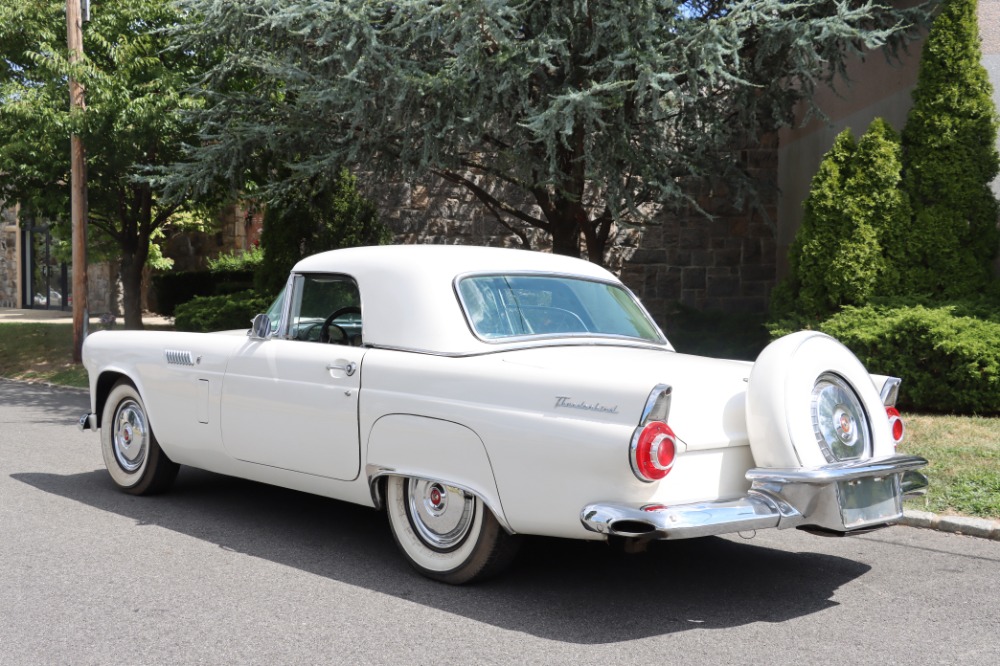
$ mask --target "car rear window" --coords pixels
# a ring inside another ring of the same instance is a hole
[[[479,337],[489,340],[531,336],[621,336],[659,343],[665,342],[661,333],[632,295],[626,290],[615,284],[573,277],[542,275],[515,275],[485,275],[464,277],[458,281],[458,292],[470,326]]]

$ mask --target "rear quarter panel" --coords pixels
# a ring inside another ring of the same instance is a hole
[[[476,434],[483,444],[489,463],[488,470],[478,469],[465,479],[448,478],[475,487],[495,487],[505,518],[514,532],[589,539],[604,538],[581,527],[580,511],[588,502],[605,501],[668,503],[740,496],[748,486],[743,473],[754,464],[743,431],[711,448],[691,450],[680,456],[666,481],[649,484],[637,480],[629,465],[629,444],[654,381],[626,373],[615,377],[590,371],[585,363],[578,363],[577,371],[566,375],[530,362],[510,362],[519,355],[500,354],[455,358],[372,349],[364,359],[360,408],[363,446],[378,447],[372,440],[374,423],[388,414],[408,414],[460,424]],[[609,412],[554,408],[556,397],[568,393],[615,409]],[[705,433],[716,433],[732,397],[725,394],[716,404],[701,403],[704,411],[699,418],[713,422]],[[416,434],[405,442],[429,468],[434,468],[437,446]],[[666,361],[679,355],[665,353],[649,357]],[[661,371],[668,379],[671,369],[665,364]],[[742,393],[737,406],[742,415]],[[581,350],[580,361],[586,359],[586,350]],[[481,478],[489,471],[494,479]]]

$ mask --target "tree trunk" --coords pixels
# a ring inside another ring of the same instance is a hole
[[[584,238],[587,260],[604,267],[608,237],[607,226],[603,218],[595,220],[591,219],[585,206],[577,201],[561,198],[556,201],[554,210],[548,215],[553,243],[553,253],[577,257],[581,257],[581,234]]]
[[[141,266],[134,261],[134,256],[123,256],[121,260],[121,273],[123,297],[124,324],[126,329],[139,330],[143,329],[141,302],[141,295],[142,273]]]
[[[552,230],[552,239],[553,243],[552,250],[554,254],[558,254],[576,257],[580,257],[580,247],[579,230],[573,225],[564,227],[553,225]]]
[[[126,329],[135,330],[143,330],[142,315],[142,287],[143,269],[145,265],[148,253],[148,238],[144,243],[140,240],[137,248],[130,252],[124,248],[121,260],[121,270],[124,323]]]

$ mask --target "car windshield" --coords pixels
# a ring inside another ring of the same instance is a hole
[[[277,331],[280,325],[286,288],[283,288],[279,294],[269,307],[266,313],[268,317],[271,321],[272,331]]]
[[[662,344],[665,340],[659,330],[629,292],[616,284],[565,276],[531,275],[488,275],[465,277],[458,282],[458,291],[469,323],[479,337],[490,340],[513,337],[579,335],[631,337]]]

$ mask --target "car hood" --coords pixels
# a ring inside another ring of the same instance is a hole
[[[525,386],[519,400],[542,406],[553,416],[582,418],[637,426],[647,399],[655,385],[664,384],[672,387],[672,402],[668,422],[687,449],[705,449],[748,445],[745,409],[746,383],[754,363],[687,355],[663,349],[582,345],[527,349],[496,354],[492,361],[528,373],[532,380]]]

